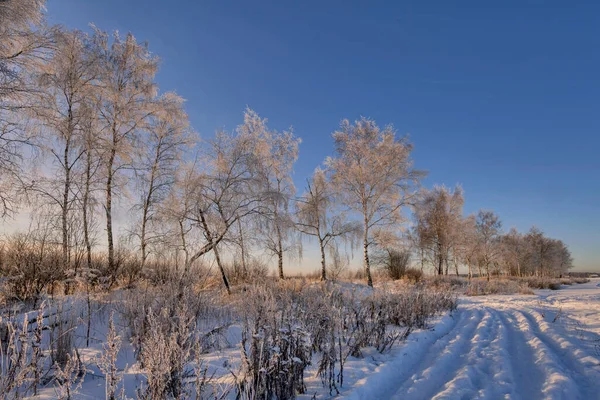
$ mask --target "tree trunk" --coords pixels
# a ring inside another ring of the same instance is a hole
[[[86,257],[88,273],[91,268],[91,243],[89,235],[89,218],[88,214],[89,200],[91,181],[91,149],[88,147],[86,157],[85,186],[83,196],[83,202],[82,206],[83,216],[84,241],[86,249]]]
[[[228,294],[231,295],[231,291],[229,282],[222,264],[217,246],[215,245],[213,249],[213,250],[215,254],[215,258],[222,277],[223,282]]]
[[[326,265],[325,246],[323,240],[320,236],[318,236],[320,249],[321,257],[321,281],[323,281],[327,280],[326,271]]]
[[[106,214],[107,239],[108,255],[108,268],[111,274],[111,286],[116,278],[114,268],[115,267],[114,256],[113,231],[112,230],[112,191],[113,171],[113,167],[116,150],[113,144],[107,167],[106,196],[105,212]]]
[[[62,214],[62,252],[63,272],[66,272],[69,268],[68,251],[69,253],[68,244],[68,209],[70,185],[69,149],[70,139],[67,137],[64,150],[63,166],[65,174],[65,181],[63,191]],[[70,284],[66,284],[65,291],[68,293],[70,289]]]
[[[459,274],[459,269],[457,261],[456,256],[453,257],[453,261],[455,268],[456,275],[458,278]]]
[[[276,223],[277,245],[278,266],[279,278],[279,279],[283,280],[284,278],[283,267],[283,253],[281,231],[279,224],[279,222],[277,219],[277,214],[276,217]]]
[[[371,274],[370,263],[368,252],[368,244],[369,246],[368,237],[368,223],[365,217],[365,222],[364,220],[365,225],[363,241],[364,261],[365,266],[365,270],[367,277],[367,282],[368,286],[373,287],[373,283]]]
[[[247,270],[246,259],[245,248],[243,231],[241,223],[241,219],[237,216],[238,227],[240,235],[240,245],[241,253],[242,273],[245,278],[247,275]]]
[[[214,241],[211,231],[208,226],[204,213],[199,209],[200,213],[201,221],[203,228],[205,232],[205,236],[207,240],[209,245],[215,253],[216,262],[221,273],[222,279],[228,293],[231,294],[229,282],[227,278],[226,273],[221,262],[220,256],[217,247],[218,242]],[[189,263],[193,262],[195,259],[193,256],[187,264],[186,262],[186,271],[189,270]]]
[[[469,260],[467,260],[468,272],[468,276],[469,282],[472,278],[472,269],[471,264]]]

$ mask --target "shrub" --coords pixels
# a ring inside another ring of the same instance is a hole
[[[509,279],[496,279],[488,281],[481,279],[471,281],[465,293],[467,295],[472,296],[502,294],[533,294],[533,291],[528,287],[527,283]]]
[[[421,270],[414,268],[410,268],[406,269],[405,274],[406,279],[410,282],[415,283],[421,282],[423,278],[423,273]]]
[[[397,280],[401,278],[405,275],[410,259],[410,252],[405,250],[400,250],[390,249],[385,252],[383,263],[383,268],[387,273],[390,279]]]
[[[373,347],[382,352],[387,351],[396,342],[406,337],[412,329],[426,327],[428,319],[439,312],[456,309],[456,295],[448,290],[427,290],[415,287],[395,293],[383,290],[368,294],[346,290],[334,284],[308,284],[300,279],[282,283],[254,287],[245,293],[240,304],[240,313],[243,319],[242,339],[242,351],[243,367],[237,380],[239,392],[250,398],[292,398],[304,391],[303,375],[315,352],[321,355],[317,365],[317,373],[333,395],[343,383],[343,372],[345,360],[350,356],[360,357],[364,347]]]

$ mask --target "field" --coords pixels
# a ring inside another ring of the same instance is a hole
[[[14,307],[11,318],[3,318],[3,385],[15,396],[45,399],[63,398],[88,399],[117,398],[173,398],[173,390],[181,398],[250,398],[269,397],[286,398],[427,399],[432,398],[593,399],[600,388],[600,280],[564,286],[559,290],[542,289],[530,294],[464,296],[459,289],[438,282],[415,285],[404,282],[382,282],[372,289],[365,285],[347,282],[324,283],[295,278],[284,283],[235,287],[231,297],[210,289],[186,294],[174,301],[172,285],[121,289],[92,296],[89,340],[87,330],[88,302],[82,294],[45,299],[39,311],[22,312]],[[31,367],[32,351],[40,348],[35,370]],[[23,371],[13,368],[23,359]],[[17,329],[12,337],[6,324]],[[36,332],[41,332],[41,339],[36,346]],[[23,330],[22,320],[30,321]]]

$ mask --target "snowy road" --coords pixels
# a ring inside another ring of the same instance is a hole
[[[538,291],[535,296],[494,296],[463,299],[453,316],[444,318],[432,331],[420,333],[409,339],[396,358],[380,366],[367,378],[357,383],[344,398],[397,399],[600,399],[600,294],[599,279],[586,284],[573,286],[556,292]]]

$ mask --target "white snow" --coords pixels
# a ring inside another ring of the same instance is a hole
[[[344,366],[344,384],[338,397],[350,399],[600,399],[600,278],[585,284],[568,286],[559,291],[541,290],[532,295],[461,297],[458,309],[452,313],[436,319],[430,329],[413,332],[405,342],[395,345],[390,352],[381,355],[374,349],[364,349],[362,358],[349,358]],[[239,327],[234,325],[229,328],[227,335],[230,346],[206,355],[205,360],[209,368],[209,374],[215,374],[224,383],[231,381],[231,371],[239,366]],[[135,388],[144,380],[130,345],[124,343],[119,361],[128,398],[135,398]],[[104,380],[99,371],[92,367],[76,399],[104,398]],[[317,375],[314,361],[306,374],[307,393],[298,398],[332,398]],[[83,351],[81,357],[91,362],[99,353],[106,326],[97,326],[93,336],[99,339],[97,347]],[[46,387],[39,398],[55,398],[54,390]],[[233,391],[229,397],[235,398]]]
[[[539,290],[535,295],[493,296],[461,299],[458,310],[438,323],[433,330],[412,334],[405,343],[393,352],[396,356],[376,368],[369,376],[357,381],[343,393],[342,397],[350,399],[578,399],[600,399],[600,294],[599,279],[586,284],[567,286],[559,291]]]

